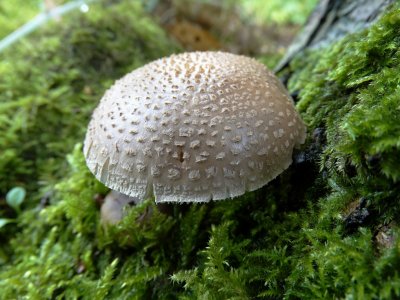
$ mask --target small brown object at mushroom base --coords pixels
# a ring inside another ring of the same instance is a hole
[[[303,143],[306,135],[306,129],[287,91],[272,72],[252,58],[221,52],[190,52],[159,59],[135,70],[116,82],[105,94],[93,114],[85,140],[84,149],[87,165],[96,177],[107,186],[126,195],[143,199],[155,195],[155,202],[205,202],[236,197],[259,188],[271,181],[291,164],[293,148]]]

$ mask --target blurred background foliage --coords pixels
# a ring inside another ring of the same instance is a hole
[[[317,1],[313,0],[300,1],[296,0],[281,1],[243,0],[221,0],[217,1],[203,0],[136,0],[132,2],[141,3],[145,11],[153,16],[163,28],[187,50],[199,50],[224,49],[229,51],[251,55],[263,55],[267,54],[273,56],[282,55],[284,50],[300,26],[304,22]],[[85,4],[83,0],[17,0],[13,1],[1,1],[0,6],[0,40],[39,13],[46,13],[57,7],[75,2]],[[272,64],[276,61],[272,60],[266,63]]]

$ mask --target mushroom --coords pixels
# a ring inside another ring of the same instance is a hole
[[[92,116],[84,143],[84,149],[87,165],[96,178],[112,189],[129,196],[143,199],[154,195],[156,203],[165,202],[205,202],[236,197],[260,188],[276,177],[292,163],[292,149],[305,142],[306,128],[295,108],[291,97],[275,75],[263,65],[252,58],[223,52],[190,52],[159,59],[133,71],[119,80],[106,92]]]

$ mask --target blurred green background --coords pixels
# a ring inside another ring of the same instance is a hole
[[[301,1],[295,0],[281,1],[271,0],[267,1],[257,0],[224,0],[220,1],[202,0],[136,0],[132,2],[140,2],[146,12],[152,15],[154,19],[182,44],[188,50],[203,50],[221,48],[235,52],[253,54],[271,54],[282,53],[298,29],[300,25],[304,23],[311,10],[316,4],[317,0],[307,0]],[[45,14],[72,4],[77,4],[75,10],[90,13],[90,4],[97,1],[37,0],[16,0],[12,1],[1,1],[0,6],[0,39],[5,37],[41,13]],[[29,26],[33,30],[40,30],[40,27],[52,26],[45,22]],[[189,35],[199,35],[202,41],[191,41]],[[64,18],[71,18],[67,15],[55,18],[57,22],[62,22]]]

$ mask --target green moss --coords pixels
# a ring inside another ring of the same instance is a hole
[[[313,243],[308,257],[310,270],[303,274],[301,293],[295,295],[308,295],[313,292],[315,297],[344,297],[371,298],[390,298],[399,296],[398,274],[396,270],[399,263],[398,242],[382,256],[376,254],[375,235],[380,226],[398,218],[399,214],[399,172],[400,128],[399,124],[400,110],[398,96],[399,70],[398,62],[400,58],[398,32],[400,28],[399,10],[397,5],[376,24],[366,31],[346,38],[326,50],[311,52],[305,61],[297,60],[292,67],[297,71],[290,84],[291,89],[300,91],[300,99],[298,106],[309,126],[311,132],[317,128],[323,128],[326,134],[326,144],[320,159],[320,170],[327,173],[327,183],[331,191],[328,196],[320,199],[319,221],[309,229],[309,239]],[[353,235],[347,236],[343,224],[346,206],[360,198],[365,199],[370,216],[365,226]],[[321,234],[322,240],[316,243]]]
[[[114,19],[102,19],[100,12],[87,19],[76,16],[58,37],[42,38],[37,51],[26,44],[24,50],[16,50],[14,65],[0,64],[10,75],[0,79],[0,87],[7,98],[0,105],[2,129],[6,129],[1,148],[8,155],[0,167],[2,193],[14,185],[24,184],[32,194],[49,191],[50,206],[27,204],[23,213],[17,217],[17,225],[9,224],[0,231],[2,263],[0,273],[0,298],[63,299],[239,299],[253,298],[274,299],[331,299],[335,298],[391,299],[400,297],[400,243],[397,237],[400,232],[394,221],[399,218],[399,189],[400,110],[398,98],[400,8],[397,4],[376,24],[366,31],[352,35],[326,49],[309,53],[292,64],[291,90],[300,92],[298,106],[309,127],[309,140],[303,148],[307,162],[295,165],[265,188],[230,201],[215,202],[204,205],[172,205],[170,214],[159,213],[152,199],[132,208],[120,224],[106,228],[100,224],[98,203],[94,200],[106,194],[107,189],[95,180],[86,167],[80,145],[88,116],[106,87],[117,77],[147,60],[169,51],[167,41],[160,30],[146,18],[141,17],[140,10],[127,11],[127,4],[112,5]],[[347,217],[352,206],[361,201],[370,215],[350,225]],[[392,224],[390,248],[379,245],[377,238],[383,224]],[[25,60],[39,62],[47,72],[27,69]],[[133,38],[138,46],[133,49],[127,46]],[[148,43],[144,32],[151,34],[153,40]],[[77,144],[66,160],[62,157],[71,150]],[[115,39],[115,34],[122,31],[124,35]],[[315,128],[320,136],[312,138]],[[13,214],[3,207],[0,212]]]
[[[399,12],[395,9],[369,30],[355,36],[351,36],[336,44],[331,49],[310,55],[315,64],[310,63],[308,67],[297,75],[291,86],[292,90],[300,90],[301,100],[298,105],[312,129],[319,127],[326,129],[327,145],[323,153],[321,167],[330,172],[333,180],[338,181],[340,186],[357,189],[360,196],[368,197],[372,205],[376,205],[377,210],[383,210],[387,215],[392,213],[391,205],[386,207],[385,202],[396,197],[398,190],[397,184],[400,178],[400,160],[398,159],[400,143],[399,133],[400,129],[400,108],[398,99],[399,89],[398,62],[400,54],[397,48],[399,44],[397,33],[400,27]],[[301,69],[300,60],[294,68]],[[308,78],[316,79],[310,82]]]

